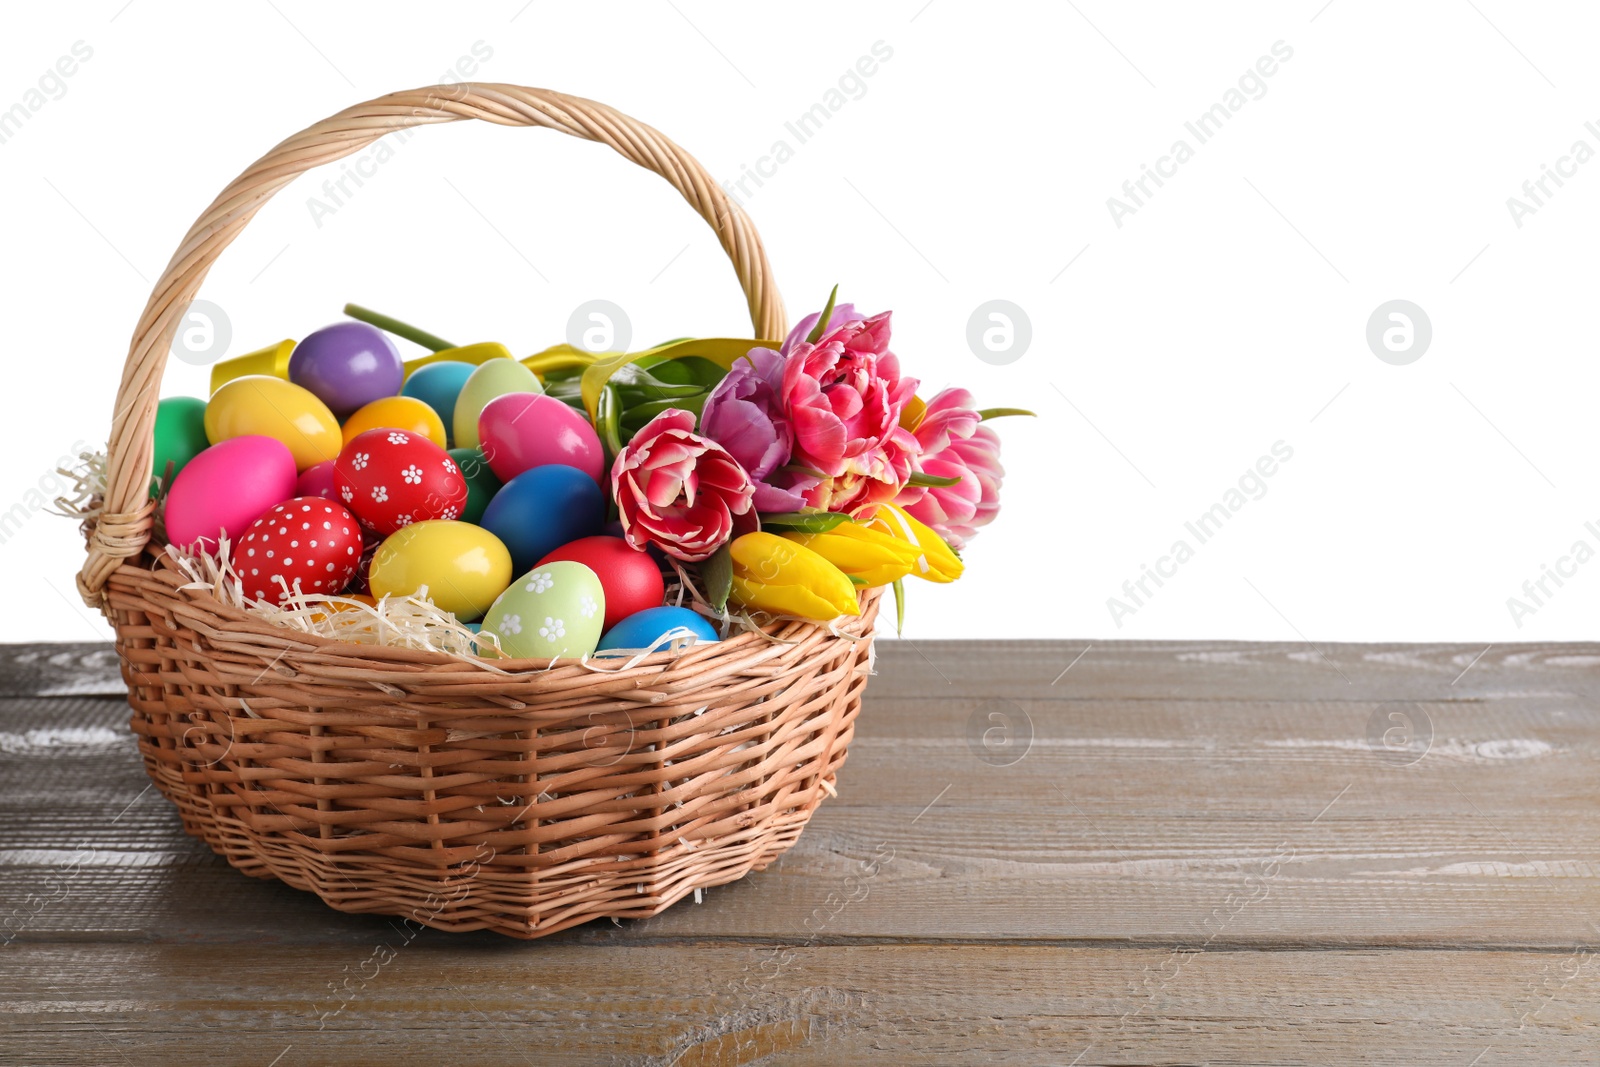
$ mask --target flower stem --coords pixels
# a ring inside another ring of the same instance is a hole
[[[453,343],[396,319],[353,303],[347,303],[343,309],[345,314],[350,317],[374,326],[436,352],[457,347]]]

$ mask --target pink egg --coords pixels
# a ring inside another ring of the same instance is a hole
[[[587,419],[572,407],[550,396],[530,393],[510,393],[494,398],[484,407],[479,418],[480,446],[494,474],[504,483],[534,467],[561,463],[579,469],[599,483],[602,479],[604,455],[600,440]]]
[[[295,487],[295,496],[314,496],[329,500],[336,501],[340,498],[335,473],[336,460],[328,460],[308,468],[300,474]]]
[[[200,452],[177,474],[165,502],[165,520],[168,543],[187,548],[198,543],[208,551],[215,551],[219,532],[226,534],[231,542],[237,541],[264,511],[295,495],[296,466],[294,457],[286,444],[267,436],[245,435],[224,440]]]

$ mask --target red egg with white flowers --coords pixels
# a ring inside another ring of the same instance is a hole
[[[355,516],[341,504],[313,496],[301,496],[276,504],[257,519],[233,547],[232,563],[248,599],[279,603],[295,590],[304,595],[340,593],[355,576],[362,553],[362,531]]]
[[[438,519],[449,520],[460,518],[467,499],[467,485],[460,469],[443,448],[418,433],[380,427],[355,436],[341,451],[334,466],[339,497],[367,529],[385,536],[416,522]]]

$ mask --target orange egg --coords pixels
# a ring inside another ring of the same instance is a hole
[[[441,448],[447,447],[445,428],[440,417],[428,404],[417,398],[406,396],[392,396],[372,401],[358,409],[348,417],[342,428],[343,443],[347,444],[360,433],[375,429],[396,429],[426,437]]]
[[[319,623],[329,616],[325,609],[331,609],[331,613],[335,613],[356,610],[354,605],[341,601],[355,601],[370,607],[376,607],[376,601],[371,596],[364,594],[343,594],[340,602],[325,602],[321,607],[314,609],[310,615],[310,620],[314,623]]]

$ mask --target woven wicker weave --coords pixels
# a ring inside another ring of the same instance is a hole
[[[395,129],[472,117],[510,126],[542,126],[602,143],[669,180],[714,228],[746,292],[757,337],[782,337],[785,317],[756,231],[695,160],[654,130],[592,101],[509,85],[468,85],[395,93],[342,112],[283,142],[243,173],[196,222],[161,278],[134,334],[111,431],[105,504],[91,531],[79,590],[115,627],[141,752],[152,781],[178,807],[184,826],[241,870],[315,892],[338,910],[404,915],[428,926],[536,937],[595,918],[652,916],[696,888],[724,883],[765,866],[794,842],[843,762],[869,669],[877,593],[864,596],[862,616],[840,632],[790,621],[604,674],[575,663],[497,661],[506,674],[447,655],[336,642],[279,627],[197,592],[150,540],[154,506],[146,500],[159,380],[177,323],[219,254],[274,192],[313,166],[348,156]]]

